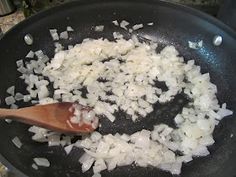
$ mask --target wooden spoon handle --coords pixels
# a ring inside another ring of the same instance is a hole
[[[5,118],[10,116],[14,116],[18,115],[18,116],[20,115],[16,112],[18,111],[13,109],[8,109],[0,108],[0,119],[5,119]]]
[[[32,125],[36,125],[40,126],[41,124],[37,122],[41,122],[39,121],[35,121],[34,118],[35,120],[35,115],[32,115],[31,112],[32,112],[30,108],[29,106],[29,108],[17,109],[5,109],[1,108],[0,111],[0,120],[3,119],[7,119],[5,118],[15,120],[28,124]]]
[[[98,121],[97,117],[94,117],[94,125],[90,124],[84,123],[82,119],[79,124],[74,124],[70,122],[71,117],[75,115],[73,111],[69,111],[73,103],[69,103],[65,102],[63,103],[56,103],[44,105],[40,105],[29,107],[22,108],[18,109],[0,109],[0,119],[10,118],[27,124],[34,125],[38,126],[57,131],[66,132],[78,133],[85,132],[90,132],[94,130],[97,126],[98,125]]]
[[[18,120],[22,122],[32,124],[37,124],[46,123],[51,120],[49,119],[48,121],[48,116],[49,116],[55,113],[54,109],[55,109],[52,105],[52,107],[49,105],[46,106],[42,105],[37,105],[37,106],[21,108],[19,109],[0,109],[0,119],[4,119],[7,117],[11,118],[12,119]],[[52,115],[51,117],[53,117]]]

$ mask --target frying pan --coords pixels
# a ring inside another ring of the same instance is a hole
[[[18,79],[19,75],[16,71],[15,61],[19,59],[24,59],[25,55],[31,50],[35,51],[41,48],[48,56],[53,57],[54,45],[49,33],[48,29],[55,28],[59,31],[64,31],[67,26],[72,26],[76,31],[71,34],[72,40],[62,40],[61,42],[65,47],[70,44],[80,43],[85,38],[97,38],[104,37],[112,40],[112,31],[120,31],[127,38],[131,37],[129,33],[113,25],[111,21],[116,20],[120,21],[124,19],[128,21],[132,24],[154,22],[154,26],[146,26],[138,31],[139,35],[146,34],[156,37],[159,44],[157,51],[160,51],[165,45],[174,45],[183,57],[187,60],[194,59],[198,65],[202,67],[201,73],[209,72],[211,76],[211,81],[218,86],[218,92],[217,97],[221,103],[226,102],[231,110],[236,111],[236,34],[227,26],[215,19],[195,10],[185,7],[173,4],[151,0],[147,2],[143,0],[129,1],[130,2],[113,0],[105,1],[78,1],[69,3],[40,13],[22,22],[7,33],[0,41],[0,91],[1,107],[6,107],[3,99],[7,96],[5,90],[12,85],[16,85],[16,90],[25,93],[25,85]],[[48,147],[47,144],[38,143],[31,140],[32,135],[27,130],[29,126],[16,122],[9,124],[1,120],[0,125],[0,160],[19,176],[40,177],[76,177],[80,176],[88,177],[92,177],[92,170],[83,174],[78,160],[83,151],[79,149],[73,149],[69,155],[66,155],[62,147]],[[213,133],[216,142],[213,146],[209,147],[211,153],[208,157],[196,158],[191,162],[183,165],[181,177],[236,177],[236,124],[235,115],[222,120]],[[178,99],[183,99],[180,95],[172,102],[161,107],[155,106],[153,111],[147,118],[134,123],[127,119],[125,114],[121,112],[116,113],[117,119],[114,124],[105,119],[101,120],[102,126],[100,130],[103,134],[110,133],[121,132],[130,134],[144,128],[151,130],[155,124],[162,122],[174,127],[173,119],[174,115],[181,110],[181,105],[174,111],[170,109],[177,104]],[[171,174],[151,167],[146,168],[136,167],[133,165],[117,168],[110,172],[105,171],[100,174],[105,177],[111,176],[116,177],[143,177],[147,176],[152,177],[171,177]],[[34,170],[31,166],[35,157],[47,157],[51,163],[50,168],[39,168],[39,170]],[[203,40],[203,47],[198,50],[189,49],[188,44],[188,40],[193,41]],[[19,137],[23,144],[22,149],[17,149],[10,140],[15,136]],[[29,46],[24,43],[23,38],[29,32],[34,38],[33,46]],[[221,35],[224,42],[219,46],[213,45],[212,41],[215,35]],[[97,25],[105,25],[104,32],[95,32],[91,27]],[[20,107],[28,106],[28,104],[19,103]]]

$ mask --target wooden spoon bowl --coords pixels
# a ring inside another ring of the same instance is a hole
[[[98,118],[95,116],[91,122],[92,123],[87,123],[87,121],[83,121],[83,117],[81,117],[81,119],[79,123],[73,123],[69,120],[74,116],[74,109],[73,105],[76,103],[65,102],[61,102],[63,103],[56,103],[44,105],[40,105],[29,107],[18,109],[0,109],[0,118],[3,119],[13,119],[27,124],[39,126],[48,129],[59,132],[68,133],[86,133],[94,131],[98,126]],[[92,111],[92,109],[87,107],[81,106],[80,104],[81,110],[86,111]]]

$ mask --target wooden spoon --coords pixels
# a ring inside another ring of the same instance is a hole
[[[63,102],[61,103],[56,103],[44,105],[40,105],[29,107],[18,109],[0,109],[0,118],[3,119],[10,118],[27,124],[39,126],[48,129],[60,132],[71,133],[86,133],[94,131],[97,128],[98,124],[98,118],[95,116],[92,121],[92,124],[83,122],[83,118],[82,116],[80,122],[75,124],[70,121],[71,118],[74,114],[73,104],[76,104],[74,103],[67,102]],[[92,109],[90,108],[81,106],[81,111],[91,111]]]

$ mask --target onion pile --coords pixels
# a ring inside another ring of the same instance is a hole
[[[162,104],[172,101],[179,92],[187,95],[190,101],[174,119],[177,128],[172,128],[165,124],[154,125],[152,131],[143,129],[130,135],[125,134],[105,135],[95,132],[72,144],[71,137],[34,126],[28,130],[34,133],[32,139],[39,142],[48,142],[49,146],[64,146],[66,153],[70,153],[73,147],[82,148],[85,152],[79,160],[82,165],[83,173],[93,167],[94,176],[100,176],[100,172],[104,170],[112,170],[117,167],[134,164],[142,167],[153,166],[170,172],[174,174],[180,174],[182,164],[191,161],[193,156],[205,156],[209,154],[207,146],[212,145],[214,141],[212,134],[219,121],[226,116],[232,115],[232,111],[228,110],[225,103],[220,106],[216,97],[217,87],[211,82],[209,73],[201,74],[200,67],[194,64],[194,60],[184,61],[174,46],[166,46],[160,53],[156,53],[157,43],[148,35],[149,42],[140,42],[134,34],[129,40],[124,39],[122,34],[114,31],[114,42],[106,39],[84,39],[82,43],[69,47],[66,51],[60,43],[55,43],[56,48],[54,57],[50,60],[41,50],[34,52],[30,51],[26,57],[30,58],[37,57],[24,64],[22,60],[17,61],[18,71],[22,73],[21,77],[27,85],[28,95],[15,94],[15,87],[10,87],[7,91],[9,95],[5,100],[8,105],[14,105],[16,101],[22,100],[42,104],[54,103],[59,101],[78,102],[82,105],[92,107],[93,111],[84,116],[88,119],[96,114],[104,116],[112,122],[117,118],[113,114],[118,111],[123,111],[134,121],[141,119],[146,119],[148,114],[152,112],[154,103]],[[69,32],[73,31],[72,27],[67,27],[67,31],[58,34],[56,29],[50,30],[53,40],[68,39]],[[111,23],[127,30],[136,30],[143,28],[143,24],[138,24],[128,29],[129,22],[124,20],[119,24],[117,20]],[[35,159],[35,164],[48,166],[48,161]],[[155,82],[164,82],[166,89],[156,87]],[[81,113],[79,112],[71,121],[75,123],[79,121]],[[54,90],[49,95],[49,82],[53,85]],[[96,26],[95,31],[102,31],[105,26]],[[86,97],[81,93],[86,89]],[[154,25],[150,22],[148,26]],[[33,168],[38,167],[33,164]]]
[[[70,113],[71,112],[73,112],[73,114],[70,118],[69,122],[66,122],[70,125],[73,124],[77,124],[81,125],[85,123],[91,125],[95,130],[97,127],[98,123],[98,119],[95,115],[95,113],[94,111],[75,103],[69,108]]]

